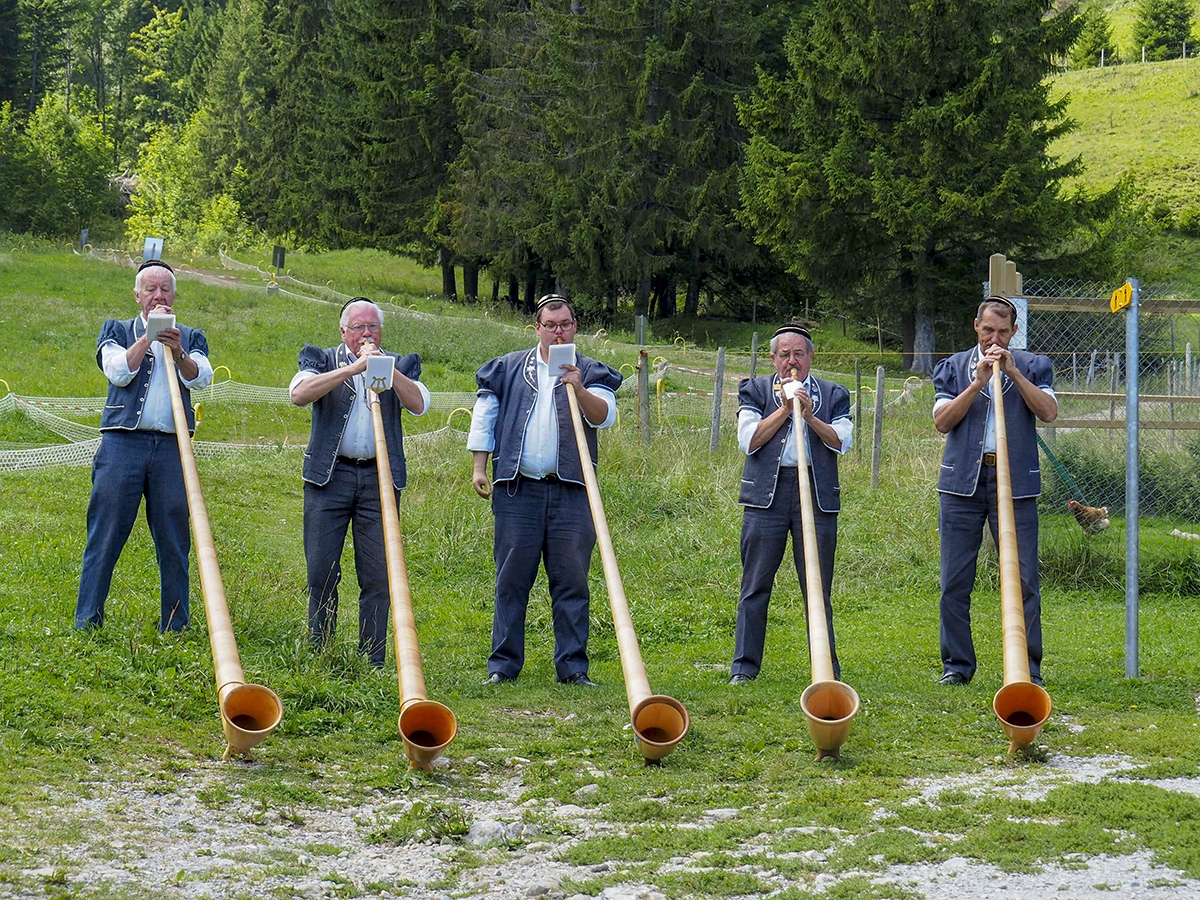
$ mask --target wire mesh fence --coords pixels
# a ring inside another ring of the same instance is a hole
[[[1110,311],[1110,298],[1116,286],[1077,280],[1038,280],[1025,283],[1023,292],[1028,302],[1027,344],[1030,350],[1049,356],[1054,364],[1059,416],[1055,423],[1041,427],[1046,475],[1043,503],[1060,505],[1070,499],[1123,515],[1126,499],[1127,400],[1131,384],[1127,340],[1127,313]],[[1138,325],[1136,387],[1140,516],[1176,518],[1194,522],[1200,515],[1200,301],[1178,295],[1169,285],[1142,286]]]

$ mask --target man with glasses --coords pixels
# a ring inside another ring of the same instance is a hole
[[[484,364],[477,372],[478,398],[473,411],[468,447],[474,458],[472,486],[482,498],[491,498],[494,516],[494,555],[497,572],[492,643],[485,685],[515,681],[523,666],[525,618],[529,596],[541,562],[547,573],[555,638],[554,660],[557,680],[564,683],[590,686],[586,648],[589,620],[588,570],[596,538],[565,386],[572,384],[579,402],[593,466],[597,451],[596,429],[610,427],[616,419],[616,390],[622,382],[621,374],[607,365],[577,354],[574,365],[565,365],[562,377],[549,372],[549,346],[573,342],[578,324],[572,305],[563,297],[553,294],[541,298],[534,313],[538,345],[531,350],[513,352]],[[495,491],[486,471],[489,453],[492,457]]]
[[[429,407],[429,392],[419,380],[421,362],[418,354],[400,355],[381,349],[383,311],[367,298],[356,297],[343,306],[340,323],[342,344],[325,349],[307,344],[299,354],[299,370],[290,384],[290,399],[299,406],[312,405],[311,437],[304,459],[304,545],[307,568],[309,633],[315,650],[325,647],[335,631],[342,555],[347,528],[353,521],[355,566],[360,589],[359,614],[359,648],[375,668],[384,666],[390,605],[373,423],[365,374],[370,356],[386,355],[394,359],[393,388],[378,395],[396,498],[407,482],[402,439],[401,408],[420,417]]]
[[[736,622],[735,645],[730,684],[753,681],[761,669],[765,642],[767,612],[776,575],[791,533],[793,556],[807,617],[807,595],[792,397],[799,397],[809,452],[807,465],[814,496],[814,515],[830,650],[836,679],[841,677],[834,642],[831,590],[840,498],[837,457],[849,450],[852,440],[849,391],[843,386],[811,375],[813,347],[809,331],[798,324],[779,327],[769,343],[775,373],[744,380],[739,385],[738,440],[746,456],[739,500],[744,509],[740,546],[743,570]]]

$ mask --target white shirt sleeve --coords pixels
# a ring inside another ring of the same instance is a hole
[[[740,408],[738,414],[738,423],[737,428],[738,446],[743,453],[748,455],[751,453],[750,442],[762,418],[761,414],[755,410],[747,408]]]
[[[429,391],[421,381],[414,381],[423,399],[423,406],[420,412],[415,413],[406,409],[411,415],[419,417],[428,412],[431,402],[431,396]]]
[[[588,392],[604,400],[608,408],[606,418],[600,423],[593,427],[600,429],[609,428],[615,423],[617,414],[617,402],[614,392],[605,387],[599,386],[587,387]]]
[[[115,341],[109,340],[100,347],[102,370],[110,382],[119,387],[123,387],[129,384],[136,373],[129,369],[126,356],[127,348],[122,347]]]
[[[190,390],[198,390],[208,387],[212,382],[214,370],[210,362],[204,354],[194,350],[188,354],[198,367],[197,376],[192,380],[183,379],[184,385]]]
[[[492,392],[481,392],[478,396],[472,412],[471,428],[468,434],[467,447],[469,451],[485,451],[491,453],[495,448],[495,440],[494,433],[499,411],[499,398]]]

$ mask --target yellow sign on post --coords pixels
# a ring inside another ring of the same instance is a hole
[[[1128,281],[1115,291],[1114,291],[1110,299],[1110,311],[1115,313],[1130,305],[1132,300],[1132,286]]]

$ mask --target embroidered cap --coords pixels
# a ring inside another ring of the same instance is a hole
[[[778,337],[785,334],[799,334],[811,341],[811,335],[809,330],[802,325],[794,324],[788,324],[777,329],[774,333],[773,337]]]
[[[161,267],[166,269],[174,275],[174,271],[171,266],[160,260],[148,260],[141,263],[138,267],[137,272],[139,272],[151,267]]]
[[[991,295],[985,299],[985,303],[993,302],[1003,304],[1011,311],[1012,321],[1016,322],[1018,315],[1018,310],[1014,303],[1008,298],[997,295]]]
[[[570,308],[573,318],[575,314],[573,305],[569,299],[557,293],[551,293],[545,295],[538,300],[535,307],[535,315],[540,312],[551,303],[558,302],[565,304]]]

